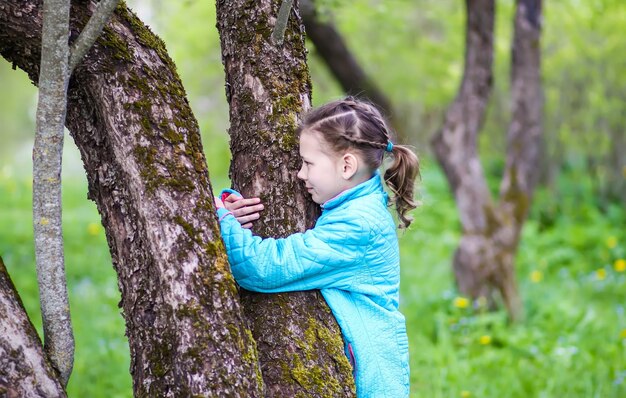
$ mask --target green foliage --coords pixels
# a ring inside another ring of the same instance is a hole
[[[579,179],[574,175],[563,176],[558,182],[559,193],[545,189],[539,190],[530,220],[526,224],[517,257],[517,276],[527,318],[522,324],[510,325],[504,312],[488,313],[482,305],[457,296],[450,267],[451,258],[458,241],[458,217],[443,176],[427,165],[424,174],[424,204],[417,213],[415,224],[401,241],[402,270],[401,305],[407,318],[411,355],[412,397],[544,397],[583,396],[622,397],[626,392],[626,316],[623,309],[626,298],[626,230],[626,213],[622,207],[613,206],[604,214],[594,202],[589,179]]]
[[[407,320],[411,354],[412,396],[419,397],[541,397],[586,396],[618,397],[626,395],[626,269],[626,231],[619,226],[626,225],[626,210],[615,205],[603,213],[594,202],[590,181],[566,174],[558,181],[559,193],[544,189],[538,190],[535,207],[525,228],[517,259],[519,284],[527,317],[524,323],[509,326],[504,312],[486,313],[479,304],[456,296],[450,264],[459,237],[459,224],[455,206],[444,178],[431,159],[425,158],[421,196],[423,204],[415,213],[415,223],[400,237],[402,265],[401,306]],[[66,265],[73,322],[77,343],[75,369],[69,384],[69,397],[131,397],[132,391],[129,370],[129,355],[123,322],[117,303],[120,298],[104,235],[95,206],[86,200],[86,182],[73,176],[64,181],[64,224]],[[33,321],[41,334],[41,326],[33,256],[30,182],[7,167],[0,173],[0,253]]]
[[[124,332],[124,322],[117,307],[120,297],[116,279],[104,234],[95,205],[86,199],[86,181],[74,178],[63,182],[63,223],[66,270],[69,288],[70,306],[76,344],[76,351],[73,374],[68,385],[68,394],[73,397],[120,397],[131,396],[132,388],[129,373],[129,347]],[[32,322],[43,337],[35,268],[32,218],[32,183],[29,178],[15,176],[9,167],[0,170],[0,251]]]
[[[600,195],[604,203],[626,201],[626,127],[623,112],[626,88],[626,41],[622,33],[626,20],[626,3],[619,0],[556,1],[543,3],[542,73],[545,96],[544,127],[547,159],[542,163],[544,184],[554,183],[562,167],[578,166],[578,173],[593,173],[594,191]],[[462,77],[464,62],[465,6],[459,0],[427,1],[393,1],[355,0],[349,4],[325,0],[322,8],[333,12],[335,22],[363,67],[395,104],[400,119],[422,153],[428,152],[428,139],[441,125],[444,113],[456,93]],[[494,87],[480,139],[480,153],[489,153],[491,158],[504,156],[510,112],[510,97],[509,82],[515,1],[510,0],[496,1],[496,22],[494,42]],[[316,104],[341,94],[337,87],[327,84],[328,74],[313,56],[311,64]]]
[[[567,0],[556,2],[544,2],[542,75],[545,92],[545,129],[548,160],[543,164],[544,183],[553,183],[563,167],[575,167],[579,173],[593,173],[594,188],[605,204],[626,199],[626,136],[625,119],[621,117],[626,89],[626,41],[622,32],[626,19],[626,3],[620,0]],[[429,153],[428,140],[440,126],[445,110],[455,95],[462,77],[464,61],[465,6],[461,0],[428,1],[424,0],[357,0],[347,3],[334,0],[317,0],[323,12],[331,12],[333,20],[364,69],[390,98],[398,112],[396,117],[406,129],[404,136],[412,137],[421,154]],[[229,165],[222,157],[227,151],[228,110],[219,38],[215,24],[215,4],[201,1],[167,2],[155,0],[130,0],[129,5],[163,39],[183,81],[192,107],[200,126],[209,169],[212,174],[226,175]],[[496,25],[494,71],[494,89],[480,141],[481,153],[491,153],[490,158],[502,158],[509,119],[509,71],[515,1],[496,1]],[[12,71],[10,65],[0,61],[0,79],[8,95],[0,98],[0,119],[3,124],[3,144],[0,148],[0,159],[10,156],[32,138],[35,91],[23,73]],[[314,47],[309,43],[309,62],[313,83],[313,101],[316,106],[342,94],[341,90],[317,55]]]

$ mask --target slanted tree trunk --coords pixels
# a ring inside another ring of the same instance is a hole
[[[395,112],[389,99],[370,77],[365,72],[348,47],[343,37],[334,24],[329,16],[320,16],[316,9],[315,0],[300,0],[300,8],[306,31],[306,35],[314,45],[317,53],[328,67],[332,74],[347,94],[362,96],[369,99],[387,114],[393,116]],[[395,117],[389,118],[399,134],[403,132]],[[405,141],[407,137],[399,137]]]
[[[346,93],[354,95],[360,94],[370,99],[386,112],[391,113],[392,109],[391,104],[387,97],[367,75],[348,47],[342,35],[334,25],[330,16],[319,17],[314,0],[300,0],[300,8],[306,31],[306,35],[313,43],[317,52],[326,64]]]
[[[466,61],[463,79],[458,95],[446,114],[443,128],[433,137],[433,148],[450,184],[460,213],[463,235],[455,254],[453,266],[459,291],[473,298],[484,297],[494,303],[494,291],[499,292],[513,320],[522,318],[522,308],[515,280],[514,256],[519,242],[521,228],[526,217],[535,185],[541,141],[541,121],[542,101],[539,66],[540,52],[539,39],[540,35],[541,1],[519,0],[517,4],[512,64],[512,90],[513,116],[509,127],[507,151],[507,165],[501,185],[499,203],[494,203],[489,192],[477,152],[477,137],[480,130],[492,84],[494,0],[467,0]]]
[[[186,99],[184,89],[163,44],[122,4],[95,46],[75,70],[68,92],[67,125],[81,153],[89,184],[89,197],[95,201],[102,218],[122,296],[121,302],[130,348],[134,395],[139,396],[221,396],[261,397],[261,383],[255,344],[244,322],[214,213],[211,189],[197,125]],[[0,0],[0,53],[8,60],[27,72],[33,81],[37,81],[41,38],[41,10],[39,1]],[[75,2],[72,12],[73,33],[83,26],[96,5],[90,1]]]
[[[227,96],[230,106],[230,133],[233,158],[230,173],[234,187],[247,197],[260,196],[266,207],[261,220],[254,224],[255,233],[265,236],[283,237],[312,226],[320,208],[310,200],[296,174],[300,166],[298,138],[294,132],[302,112],[310,108],[310,81],[306,60],[303,30],[296,1],[292,9],[282,45],[277,45],[270,39],[281,2],[277,0],[217,2],[217,16],[226,75]],[[267,397],[349,397],[355,394],[351,369],[343,350],[343,343],[337,324],[319,292],[300,292],[296,293],[268,295],[243,293],[245,311],[259,347],[262,372],[267,388]]]
[[[26,397],[37,397],[46,398],[67,397],[57,373],[52,366],[43,350],[41,341],[27,314],[3,263],[0,257],[0,396],[9,398]]]

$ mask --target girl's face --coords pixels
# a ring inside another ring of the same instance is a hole
[[[346,155],[342,156],[333,153],[323,139],[318,133],[303,131],[300,135],[300,155],[303,163],[297,175],[297,177],[304,181],[308,192],[312,195],[312,199],[315,203],[322,204],[352,186],[351,178],[354,172],[346,174],[345,157],[354,155]]]

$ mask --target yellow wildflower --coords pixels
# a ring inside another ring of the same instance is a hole
[[[607,238],[606,243],[606,244],[609,249],[612,249],[616,247],[618,242],[616,237],[615,236],[611,236]]]
[[[622,272],[626,271],[626,260],[624,259],[616,259],[614,263],[614,268],[616,272]]]
[[[543,278],[543,274],[541,271],[535,270],[536,271],[532,271],[530,275],[530,278],[533,283],[537,283],[541,281]]]
[[[471,393],[469,391],[465,390],[462,390],[460,396],[461,394],[461,398],[467,398],[471,397]]]
[[[87,227],[87,231],[89,235],[93,236],[97,236],[100,232],[100,225],[96,223],[89,223]]]
[[[481,345],[488,345],[490,344],[492,340],[491,336],[488,335],[484,335],[480,337],[479,341]]]
[[[623,329],[620,333],[620,338],[622,339],[626,339],[626,329]]]
[[[596,269],[595,275],[596,273],[596,278],[599,280],[604,280],[606,277],[606,270],[602,268],[597,270]]]
[[[466,308],[468,307],[470,303],[469,299],[468,299],[464,297],[456,297],[453,302],[453,305],[457,308],[462,308],[460,309]]]

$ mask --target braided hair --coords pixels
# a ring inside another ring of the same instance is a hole
[[[413,220],[407,213],[416,207],[416,203],[414,199],[414,183],[419,174],[419,162],[417,156],[406,146],[393,144],[390,130],[380,111],[373,105],[367,102],[350,97],[328,103],[309,112],[298,128],[298,134],[305,132],[318,132],[334,153],[344,153],[349,150],[357,151],[365,164],[372,172],[381,166],[386,154],[393,156],[393,163],[385,172],[383,178],[392,193],[390,200],[396,209],[400,223],[399,228],[407,228]]]

